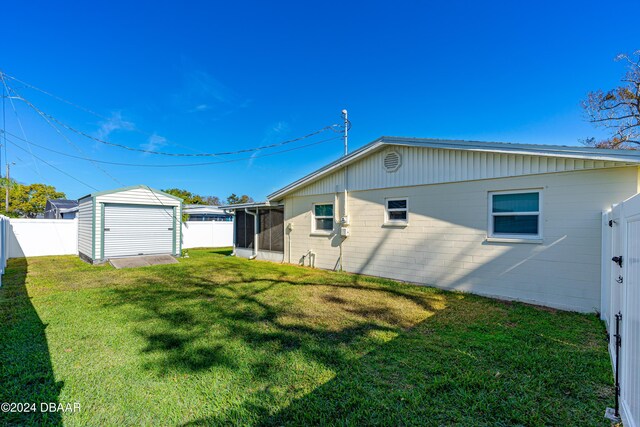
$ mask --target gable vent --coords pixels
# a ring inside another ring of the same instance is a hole
[[[401,159],[400,154],[394,151],[391,151],[386,154],[383,160],[384,169],[388,172],[395,172],[401,165]]]

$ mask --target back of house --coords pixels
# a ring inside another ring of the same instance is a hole
[[[267,203],[241,208],[242,224],[236,224],[236,250],[241,255],[289,262],[376,276],[584,312],[598,311],[600,306],[601,220],[603,211],[638,192],[640,154],[636,152],[575,147],[383,137],[271,194]],[[260,209],[284,209],[278,224],[269,224],[270,232],[277,228],[286,238],[275,256],[265,257],[260,238],[246,239],[247,233],[260,235]]]

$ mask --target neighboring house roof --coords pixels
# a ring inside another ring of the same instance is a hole
[[[60,209],[59,208],[59,213],[63,214],[66,213],[71,213],[79,211],[79,206],[75,206],[75,207]]]
[[[78,206],[78,201],[76,200],[58,199],[49,199],[48,201],[51,206],[54,207],[62,212],[68,212],[63,210],[67,209],[71,209],[79,207]]]
[[[240,204],[222,206],[219,208],[227,210],[249,209],[263,207],[279,207],[283,206],[282,204],[269,202],[256,202]]]
[[[228,213],[224,211],[221,207],[217,206],[209,205],[201,205],[192,204],[188,205],[185,205],[183,209],[183,213],[192,215],[197,214],[213,214],[228,215]]]
[[[300,188],[318,180],[343,167],[358,161],[362,158],[387,146],[402,146],[470,151],[515,154],[535,156],[568,158],[592,160],[623,162],[631,164],[640,164],[640,151],[631,150],[602,149],[598,148],[532,144],[524,144],[497,142],[489,142],[400,137],[384,136],[376,140],[282,188],[267,196],[268,201],[278,200],[284,196]]]

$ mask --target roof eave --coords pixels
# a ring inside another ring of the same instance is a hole
[[[444,140],[402,137],[382,136],[348,155],[341,158],[268,195],[267,199],[271,201],[278,201],[299,188],[309,184],[353,162],[383,146],[389,145],[410,146],[484,152],[490,152],[551,157],[566,157],[579,159],[621,162],[636,164],[640,164],[640,151],[625,151],[609,149],[601,149],[586,147],[576,147],[552,145],[517,144],[513,143],[468,141],[458,140]]]
[[[220,209],[229,210],[250,209],[254,208],[267,207],[279,207],[283,206],[282,204],[269,201],[264,202],[257,202],[238,204],[220,206]]]
[[[338,159],[292,183],[275,192],[268,195],[267,198],[270,201],[276,201],[280,200],[285,196],[301,186],[327,175],[342,167],[354,162],[364,155],[376,150],[386,144],[379,138],[351,153]]]

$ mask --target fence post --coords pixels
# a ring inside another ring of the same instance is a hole
[[[2,277],[5,271],[6,266],[7,262],[7,237],[6,239],[7,231],[6,229],[7,225],[7,218],[4,216],[0,216],[0,288],[2,285]]]

